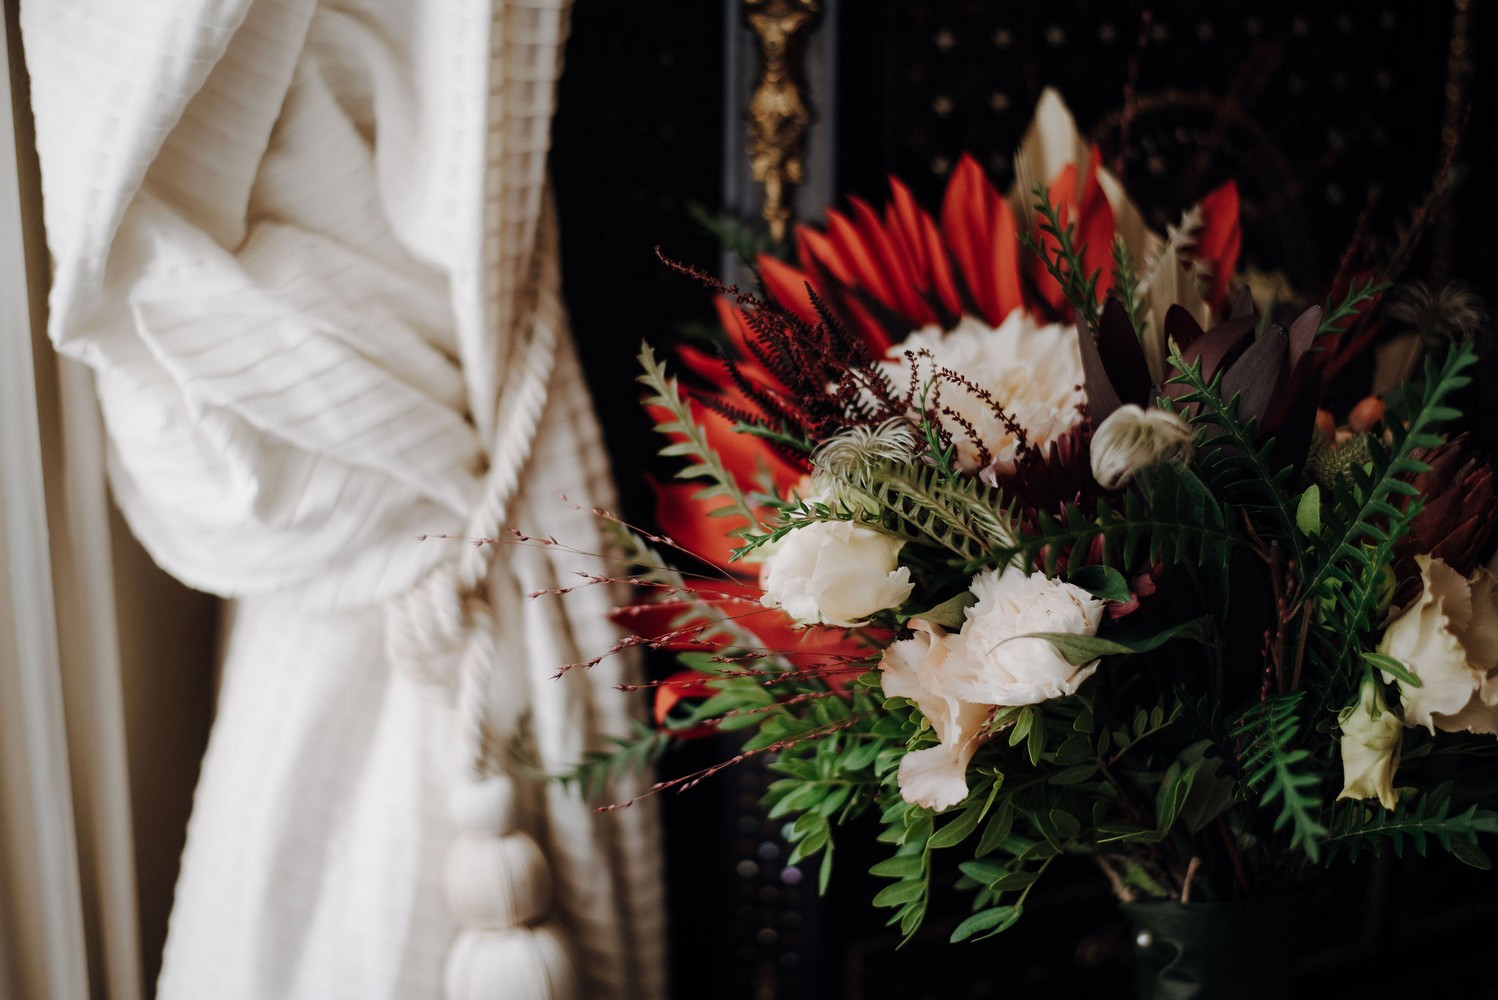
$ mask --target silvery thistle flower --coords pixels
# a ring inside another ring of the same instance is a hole
[[[1091,441],[1091,468],[1098,483],[1106,489],[1117,489],[1127,482],[1141,469],[1170,459],[1188,460],[1192,452],[1193,430],[1178,414],[1160,409],[1145,409],[1133,404],[1126,404],[1114,411],[1096,430]]]

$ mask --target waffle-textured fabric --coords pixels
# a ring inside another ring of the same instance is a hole
[[[93,367],[108,432],[111,487],[131,527],[160,564],[188,584],[229,597],[221,693],[188,834],[158,993],[163,1000],[414,1000],[439,996],[457,927],[442,893],[443,860],[454,833],[446,799],[458,771],[462,705],[450,676],[397,665],[391,621],[413,622],[411,594],[463,557],[463,543],[416,542],[417,534],[470,531],[487,504],[515,526],[598,551],[597,519],[565,501],[607,502],[609,474],[560,308],[544,162],[568,13],[566,0],[31,0],[21,10],[53,267],[50,331],[57,348]],[[559,771],[628,726],[620,669],[607,663],[552,679],[558,665],[589,658],[613,643],[606,590],[586,587],[565,598],[527,598],[594,566],[559,549],[504,545],[486,564],[497,655],[485,698],[507,747],[532,771]],[[556,891],[551,916],[562,927],[584,997],[656,997],[662,993],[658,840],[649,804],[599,815],[552,782],[520,780],[518,825],[539,844]],[[518,413],[506,390],[536,329],[560,335],[535,413]],[[520,454],[518,494],[495,508],[489,464]],[[541,995],[517,980],[492,996]]]

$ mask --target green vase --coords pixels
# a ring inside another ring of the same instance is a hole
[[[1282,1000],[1293,997],[1293,973],[1303,899],[1279,896],[1231,903],[1152,901],[1123,904],[1122,910],[1135,932],[1134,958],[1136,995],[1141,1000]]]

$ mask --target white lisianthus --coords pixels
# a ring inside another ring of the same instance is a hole
[[[1027,575],[1021,567],[1010,566],[1000,570],[988,570],[975,577],[970,588],[979,600],[965,611],[966,622],[954,642],[953,655],[947,667],[953,692],[964,700],[991,705],[1013,706],[1030,705],[1071,694],[1096,670],[1097,660],[1079,667],[1071,664],[1049,641],[1039,638],[1020,638],[1034,633],[1051,632],[1095,636],[1104,613],[1104,602],[1074,585],[1036,573]]]
[[[1422,682],[1419,687],[1399,683],[1406,726],[1425,726],[1432,734],[1437,730],[1498,734],[1498,628],[1498,578],[1482,567],[1466,580],[1439,558],[1416,556],[1422,575],[1423,592],[1387,629],[1377,651],[1399,661]],[[1386,681],[1396,680],[1390,673],[1383,674]]]
[[[917,361],[917,378],[930,377],[932,364],[955,371],[989,394],[1022,429],[1031,446],[1044,446],[1064,435],[1079,423],[1079,408],[1084,400],[1082,367],[1076,327],[1057,324],[1041,325],[1022,309],[1015,309],[997,329],[967,315],[949,332],[932,325],[918,330],[890,349],[882,369],[897,387],[910,383],[912,362],[904,356],[909,352],[930,351],[930,362]],[[990,465],[982,468],[979,448],[957,422],[948,423],[956,449],[956,464],[965,472],[991,474],[1012,469],[1019,441],[990,404],[961,386],[944,380],[939,384],[940,402],[969,423],[990,454]]]
[[[909,754],[901,761],[898,779],[902,797],[909,802],[940,810],[961,802],[967,796],[966,768],[981,741],[984,726],[995,707],[1029,705],[1073,693],[1096,670],[1096,661],[1077,667],[1069,663],[1047,639],[1018,637],[1044,631],[1095,636],[1103,614],[1103,602],[1077,587],[1039,574],[1028,576],[1018,566],[979,574],[971,584],[979,602],[966,609],[962,631],[950,634],[924,621],[912,620],[913,637],[890,644],[881,661],[885,694],[910,698],[931,723],[941,744]]]
[[[916,618],[911,621],[912,637],[892,643],[884,652],[880,663],[883,689],[888,696],[909,698],[932,725],[940,744],[906,754],[899,766],[898,781],[903,799],[938,811],[958,804],[969,794],[965,771],[979,743],[982,732],[992,708],[959,700],[952,695],[943,672],[953,637],[931,623]]]
[[[801,624],[826,624],[852,627],[879,611],[898,606],[908,598],[913,588],[908,568],[898,566],[898,557],[904,541],[847,520],[820,521],[795,528],[775,543],[761,570],[761,585],[765,592],[762,602],[766,607],[779,607]]]
[[[1344,775],[1344,787],[1337,799],[1360,799],[1377,798],[1384,808],[1393,810],[1397,803],[1397,794],[1393,786],[1393,777],[1399,763],[1402,744],[1403,722],[1387,707],[1380,683],[1368,678],[1362,685],[1358,701],[1342,710],[1337,717],[1341,732],[1340,746]]]
[[[1189,425],[1177,414],[1157,408],[1145,410],[1134,404],[1127,404],[1118,408],[1099,425],[1091,439],[1090,450],[1091,467],[1094,477],[1103,488],[1111,490],[1122,486],[1141,469],[1171,459],[1188,460],[1191,454],[1194,434]]]

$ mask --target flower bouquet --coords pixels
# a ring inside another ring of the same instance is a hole
[[[704,731],[749,731],[735,760],[654,787],[686,787],[746,756],[771,757],[770,816],[784,819],[794,862],[820,854],[825,888],[838,824],[871,813],[889,854],[871,870],[890,882],[872,900],[908,936],[926,917],[935,871],[951,870],[972,901],[952,940],[990,936],[1014,925],[1053,861],[1068,853],[1094,858],[1122,900],[1230,901],[1275,894],[1341,855],[1438,847],[1485,867],[1479,835],[1498,831],[1498,814],[1463,789],[1463,760],[1492,753],[1498,728],[1498,578],[1479,565],[1493,520],[1493,473],[1467,437],[1450,434],[1474,355],[1469,337],[1430,345],[1423,372],[1337,416],[1318,405],[1386,328],[1466,325],[1461,300],[1380,310],[1382,276],[1343,281],[1327,304],[1296,312],[1231,291],[1240,238],[1234,186],[1218,188],[1163,235],[1154,234],[1049,93],[1017,158],[1018,194],[1002,198],[970,158],[957,165],[936,219],[897,180],[882,212],[860,201],[797,234],[798,267],[761,257],[762,300],[717,284],[726,341],[717,356],[685,346],[676,355],[697,386],[685,390],[647,345],[642,382],[681,479],[659,490],[662,535],[629,534],[630,555],[651,598],[618,612],[636,644],[676,651],[684,670],[656,684],[657,730],[582,769],[613,767]]]

